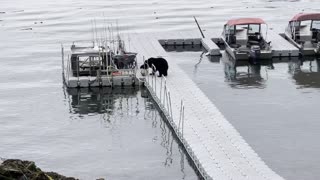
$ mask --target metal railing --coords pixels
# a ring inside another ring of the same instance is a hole
[[[145,85],[149,91],[154,100],[158,105],[161,111],[165,116],[178,138],[185,148],[187,152],[191,158],[194,162],[200,173],[203,177],[205,179],[209,179],[208,175],[205,171],[197,156],[196,156],[188,143],[185,138],[185,132],[184,134],[185,124],[185,108],[183,99],[181,99],[180,103],[179,117],[175,117],[178,122],[174,122],[173,116],[172,101],[170,91],[167,84],[167,80],[165,76],[158,77],[155,75],[151,75],[150,76],[149,71],[146,72],[144,83]],[[176,105],[178,109],[179,105]],[[149,69],[149,67],[146,68]]]
[[[148,71],[147,71],[144,83],[147,88],[154,99],[157,103],[163,113],[164,114],[174,130],[175,130],[176,134],[182,143],[184,143],[185,142],[184,137],[184,133],[185,117],[184,119],[185,108],[183,100],[181,100],[178,124],[174,123],[171,94],[167,84],[167,80],[165,76],[158,77],[154,74],[155,75],[150,75]],[[155,68],[154,65],[153,68]],[[149,67],[146,68],[149,69]]]

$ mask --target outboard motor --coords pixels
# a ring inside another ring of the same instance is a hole
[[[251,48],[249,52],[249,57],[251,60],[253,64],[257,64],[259,57],[260,59],[261,51],[260,46],[256,45],[252,45],[254,46],[251,46]]]

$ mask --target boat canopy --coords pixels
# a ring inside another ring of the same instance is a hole
[[[296,15],[289,21],[291,22],[296,21],[300,21],[315,20],[320,20],[320,13],[300,13]]]
[[[237,19],[232,19],[227,22],[227,25],[231,26],[238,25],[254,24],[266,24],[265,21],[259,18],[241,18]]]

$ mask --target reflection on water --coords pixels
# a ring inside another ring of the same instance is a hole
[[[320,88],[320,59],[316,59],[305,61],[298,59],[294,60],[288,61],[289,71],[299,88]]]
[[[185,154],[183,147],[178,143],[177,139],[167,124],[159,113],[157,108],[152,100],[148,97],[149,95],[146,89],[132,88],[82,88],[78,89],[68,89],[69,100],[70,104],[70,112],[86,121],[90,121],[90,119],[95,119],[100,121],[105,129],[107,136],[102,138],[106,146],[109,150],[103,154],[97,154],[96,156],[100,156],[107,157],[107,162],[116,162],[115,164],[111,163],[106,163],[100,171],[107,173],[106,177],[112,179],[127,179],[123,176],[130,173],[130,179],[198,179],[198,175],[189,159]],[[128,173],[120,170],[124,167],[131,169]],[[160,176],[154,174],[154,172],[161,174]],[[187,159],[188,163],[184,163]],[[102,169],[110,169],[104,171]]]
[[[261,72],[261,64],[252,64],[248,62],[240,63],[235,63],[235,61],[227,59],[229,60],[223,62],[225,75],[226,80],[232,88],[246,88],[244,89],[251,88],[265,88],[266,84],[265,83],[266,79],[262,77]]]
[[[122,109],[123,103],[133,103],[128,100],[137,96],[137,89],[133,88],[72,88],[68,90],[68,94],[71,95],[71,104],[73,113],[84,114],[96,113],[99,114],[108,113],[112,113],[115,108]],[[119,101],[119,107],[115,106],[116,101]],[[139,104],[136,104],[137,108],[139,107]],[[138,108],[136,111],[139,112]]]
[[[247,61],[238,61],[236,62],[230,58],[222,58],[222,62],[224,66],[224,71],[226,80],[232,88],[242,88],[246,89],[251,88],[266,88],[267,84],[266,82],[268,79],[268,72],[275,70],[277,63],[288,63],[288,71],[291,76],[295,81],[299,88],[320,88],[320,60],[316,58],[310,58],[312,57],[302,59],[298,57],[293,57],[291,58],[286,58],[266,60],[261,61],[259,64],[253,64]]]

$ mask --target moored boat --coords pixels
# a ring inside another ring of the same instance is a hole
[[[254,60],[255,63],[260,59],[271,59],[272,55],[271,42],[266,42],[267,30],[267,26],[264,20],[257,18],[241,18],[237,19],[231,19],[224,25],[224,29],[222,34],[222,38],[226,46],[226,51],[230,54],[233,59],[238,60]],[[265,28],[265,37],[263,34],[263,28]]]
[[[319,55],[320,53],[320,13],[300,13],[296,15],[290,20],[288,25],[285,31],[285,38],[298,48],[303,55]]]

